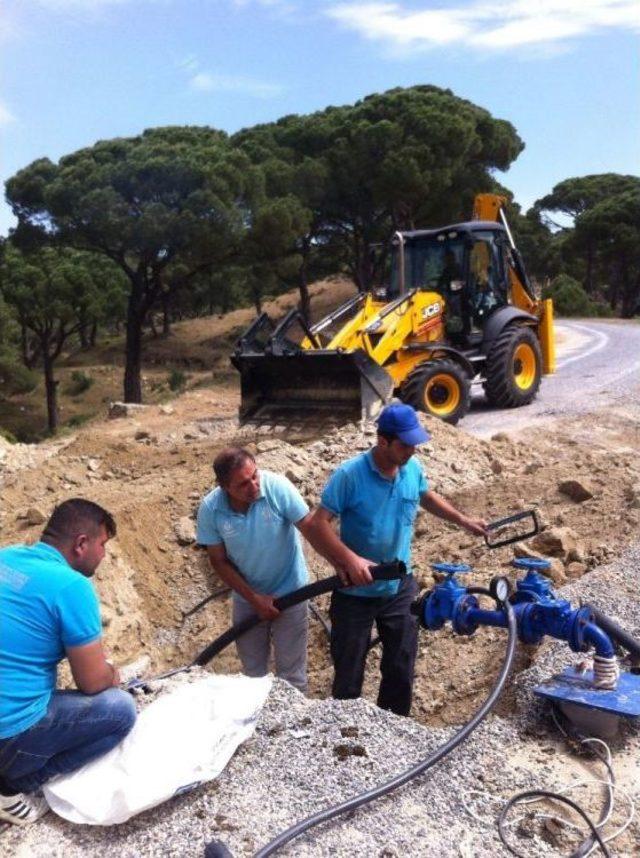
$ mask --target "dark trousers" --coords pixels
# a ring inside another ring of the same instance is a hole
[[[418,586],[413,576],[409,575],[401,581],[399,592],[393,597],[364,597],[347,595],[338,591],[333,591],[330,611],[331,625],[331,651],[335,672],[332,693],[336,699],[354,699],[361,695],[366,660],[372,627],[374,620],[382,643],[381,678],[377,706],[400,715],[408,716],[411,705],[418,632],[416,618],[410,614],[409,608],[418,591]]]

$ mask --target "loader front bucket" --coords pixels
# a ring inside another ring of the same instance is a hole
[[[348,353],[316,349],[302,349],[293,354],[242,353],[232,356],[232,362],[241,374],[240,423],[287,424],[294,421],[318,418],[338,423],[354,422],[371,418],[391,397],[394,384],[387,372],[361,350]]]

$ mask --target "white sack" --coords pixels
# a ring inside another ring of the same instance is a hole
[[[122,742],[105,755],[70,774],[51,779],[43,788],[48,803],[57,814],[74,823],[105,825],[121,823],[141,812],[218,775],[241,743],[252,735],[257,719],[271,687],[271,677],[212,676],[181,685],[159,697],[140,713],[132,730]]]

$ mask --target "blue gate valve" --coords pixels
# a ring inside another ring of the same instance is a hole
[[[538,644],[546,636],[565,641],[574,652],[585,652],[593,646],[595,650],[600,678],[605,679],[605,674],[615,659],[615,649],[609,636],[599,628],[589,607],[572,608],[570,602],[556,597],[550,581],[540,573],[550,567],[550,561],[533,558],[519,558],[513,561],[513,567],[527,571],[525,577],[517,583],[515,592],[509,598],[516,615],[519,640],[527,644]],[[433,631],[438,630],[450,621],[454,631],[462,635],[472,635],[480,626],[507,627],[506,613],[501,609],[481,609],[476,597],[458,581],[456,576],[470,572],[471,568],[465,564],[435,563],[431,567],[447,577],[424,595],[413,605],[422,627]]]
[[[416,608],[421,624],[426,628],[433,631],[441,629],[447,621],[451,621],[456,632],[460,634],[472,634],[476,627],[470,629],[463,623],[457,623],[455,618],[460,618],[465,615],[467,607],[477,606],[477,600],[467,593],[467,588],[460,584],[456,577],[471,572],[471,567],[465,564],[433,563],[430,567],[435,571],[445,575],[445,580],[440,583],[424,598],[419,602]]]

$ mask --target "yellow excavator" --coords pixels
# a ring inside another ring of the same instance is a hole
[[[497,408],[518,407],[533,401],[543,375],[555,372],[555,355],[552,301],[536,298],[504,213],[506,198],[493,194],[478,194],[474,201],[473,220],[435,229],[398,232],[393,236],[389,284],[384,289],[359,293],[314,325],[308,325],[298,310],[291,310],[277,325],[263,312],[239,339],[231,359],[241,376],[240,422],[277,424],[324,414],[339,422],[373,418],[377,410],[394,396],[421,410],[455,425],[468,411],[472,381],[482,382],[487,400]]]

